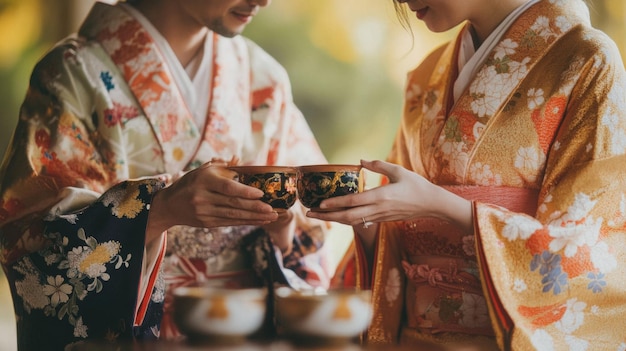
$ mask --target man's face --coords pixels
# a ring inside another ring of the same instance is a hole
[[[227,37],[233,37],[242,33],[245,27],[259,11],[261,7],[265,7],[271,3],[271,0],[179,0],[179,4],[181,8],[191,19],[208,28],[220,35]]]

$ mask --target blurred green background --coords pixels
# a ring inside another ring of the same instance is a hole
[[[385,158],[395,133],[402,106],[402,88],[406,72],[418,63],[433,48],[451,37],[454,31],[441,34],[433,34],[415,20],[411,21],[411,32],[401,27],[396,17],[391,0],[274,0],[269,8],[262,10],[246,30],[245,35],[255,40],[285,66],[291,77],[294,99],[306,117],[329,161],[337,163],[356,163],[361,159]],[[52,44],[75,30],[93,3],[93,0],[0,0],[0,102],[0,156],[4,154],[17,119],[20,103],[24,96],[32,67]],[[594,25],[608,33],[617,43],[624,58],[626,50],[626,6],[623,0],[586,0],[590,6]],[[9,289],[4,273],[0,270],[0,351],[15,350],[15,333],[14,316]],[[350,228],[338,225],[332,236],[335,257],[339,258],[351,239]],[[370,178],[370,185],[378,181]]]

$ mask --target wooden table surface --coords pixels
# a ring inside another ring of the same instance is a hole
[[[115,344],[103,342],[88,342],[76,345],[71,348],[65,350],[70,351],[183,351],[441,351],[441,348],[435,348],[424,345],[425,346],[363,346],[352,342],[329,344],[304,344],[291,342],[286,340],[268,341],[246,341],[235,344],[224,344],[208,342],[200,343],[190,343],[185,340],[177,341],[171,341],[159,340],[161,341],[139,342],[124,344]]]

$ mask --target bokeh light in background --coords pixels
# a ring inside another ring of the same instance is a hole
[[[413,67],[436,46],[450,39],[455,31],[434,35],[415,19],[411,21],[411,33],[400,25],[390,0],[274,0],[270,7],[261,11],[244,33],[263,47],[285,66],[291,78],[295,101],[307,118],[330,163],[356,163],[361,159],[378,159],[386,157],[395,134],[402,107],[402,89],[406,72]],[[75,30],[93,3],[93,0],[0,0],[0,130],[0,155],[4,155],[11,133],[17,121],[19,106],[24,96],[30,72],[35,63],[53,43]],[[590,4],[593,24],[608,33],[617,43],[626,58],[626,3],[622,0],[586,0]],[[0,270],[0,351],[15,351],[15,330],[13,308],[6,278]],[[350,227],[336,226],[332,236],[335,257],[340,255],[351,239]],[[371,187],[378,179],[369,177]]]

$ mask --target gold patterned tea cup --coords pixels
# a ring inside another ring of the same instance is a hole
[[[286,211],[294,204],[297,198],[296,179],[297,171],[295,167],[279,166],[232,166],[227,168],[237,173],[236,180],[243,184],[257,188],[265,192],[261,200],[270,205],[278,212]]]
[[[319,165],[309,165],[297,167],[297,183],[298,197],[303,205],[308,208],[315,211],[320,211],[319,207],[322,201],[328,198],[363,192],[364,182],[362,175],[362,165],[336,164],[321,164]]]
[[[298,291],[289,287],[279,287],[274,290],[275,314],[277,329],[282,336],[297,343],[308,344],[343,344],[352,341],[369,327],[374,312],[371,305],[371,294],[370,290],[346,289],[331,289],[325,292],[309,291]]]
[[[245,342],[246,338],[260,329],[264,322],[266,315],[268,293],[266,288],[249,288],[237,289],[203,286],[187,286],[174,289],[173,294],[173,319],[180,332],[186,336],[189,342],[198,343],[235,344]]]

